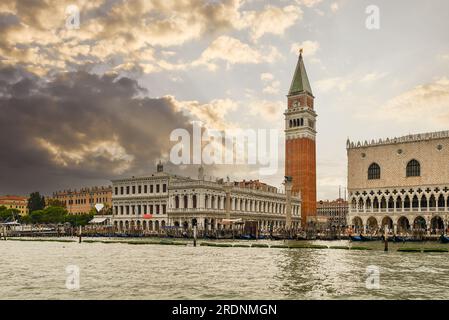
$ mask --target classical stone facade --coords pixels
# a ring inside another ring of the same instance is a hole
[[[205,230],[222,228],[222,220],[237,219],[258,221],[259,229],[268,231],[271,225],[274,229],[285,228],[286,218],[286,195],[270,188],[269,191],[239,186],[240,182],[232,182],[197,180],[178,180],[169,184],[169,213],[170,221],[174,226],[185,225],[190,226],[193,218],[197,219],[199,228]],[[300,225],[300,200],[297,196],[292,198],[292,228],[297,229]]]
[[[390,139],[367,142],[347,142],[349,207],[348,224],[353,226],[357,231],[373,233],[386,226],[394,233],[409,233],[415,231],[424,231],[428,233],[440,233],[449,225],[449,131],[439,132],[411,135]]]
[[[169,224],[167,211],[168,201],[168,187],[170,180],[176,180],[182,178],[167,173],[163,171],[163,166],[159,164],[156,172],[148,176],[142,177],[134,177],[122,179],[112,180],[112,209],[113,217],[112,222],[115,228],[120,231],[138,229],[157,231]]]
[[[300,53],[297,65],[288,96],[288,107],[285,114],[286,154],[285,175],[292,178],[292,192],[301,192],[302,204],[301,214],[303,227],[307,223],[308,217],[312,217],[316,216],[316,146],[315,142],[316,132],[316,114],[314,110],[314,99],[305,68],[302,55]]]
[[[225,220],[242,219],[243,222],[248,220],[257,221],[261,230],[267,229],[272,225],[274,229],[284,227],[286,219],[286,195],[278,192],[276,188],[269,186],[258,181],[225,182],[221,180],[217,181],[208,181],[204,179],[204,175],[200,173],[198,179],[193,179],[166,173],[160,164],[157,172],[148,177],[134,177],[127,179],[113,180],[113,217],[112,222],[115,228],[121,231],[136,230],[158,231],[166,227],[182,227],[191,228],[193,219],[196,219],[199,230],[209,230],[225,228]],[[292,209],[292,228],[298,228],[300,224],[300,208],[301,204],[299,196],[295,195],[291,197]]]

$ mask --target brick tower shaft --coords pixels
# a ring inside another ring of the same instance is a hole
[[[285,175],[292,177],[292,193],[300,192],[302,201],[301,206],[301,218],[302,226],[305,227],[309,219],[316,216],[316,127],[316,114],[314,110],[314,99],[303,61],[302,52],[299,57],[295,72],[288,96],[288,107],[285,113],[286,154]]]

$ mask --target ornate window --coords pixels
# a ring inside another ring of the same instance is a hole
[[[179,196],[175,196],[175,208],[180,208],[179,200]]]
[[[377,163],[373,163],[369,166],[368,171],[368,179],[371,180],[380,179],[381,171],[380,167]]]
[[[409,161],[406,168],[406,176],[409,177],[419,177],[420,175],[420,164],[417,160],[413,159],[414,160]]]
[[[197,208],[197,199],[196,195],[193,195],[192,200],[192,204],[193,208]]]

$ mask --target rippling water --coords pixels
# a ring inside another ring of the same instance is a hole
[[[381,250],[381,244],[368,244],[380,250],[364,251],[327,249],[226,248],[159,245],[131,245],[125,244],[36,242],[0,241],[0,299],[7,299],[413,299],[449,299],[449,253],[404,253],[394,251],[394,245],[390,245],[391,251],[386,253]],[[65,285],[67,275],[66,265],[77,265],[80,269],[80,290],[68,290]],[[367,289],[365,284],[366,278],[366,268],[371,265],[378,266],[380,271],[380,289]],[[413,244],[414,247],[433,246],[437,244]],[[348,245],[343,241],[324,244],[339,245]]]

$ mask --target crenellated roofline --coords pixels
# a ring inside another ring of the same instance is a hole
[[[390,138],[382,139],[382,138],[377,141],[373,139],[371,142],[365,140],[364,142],[360,141],[355,142],[355,141],[350,142],[349,137],[346,144],[347,150],[352,149],[368,147],[384,145],[388,145],[415,142],[433,140],[437,140],[440,139],[449,138],[449,130],[443,131],[424,133],[416,134],[410,134],[405,136]]]

